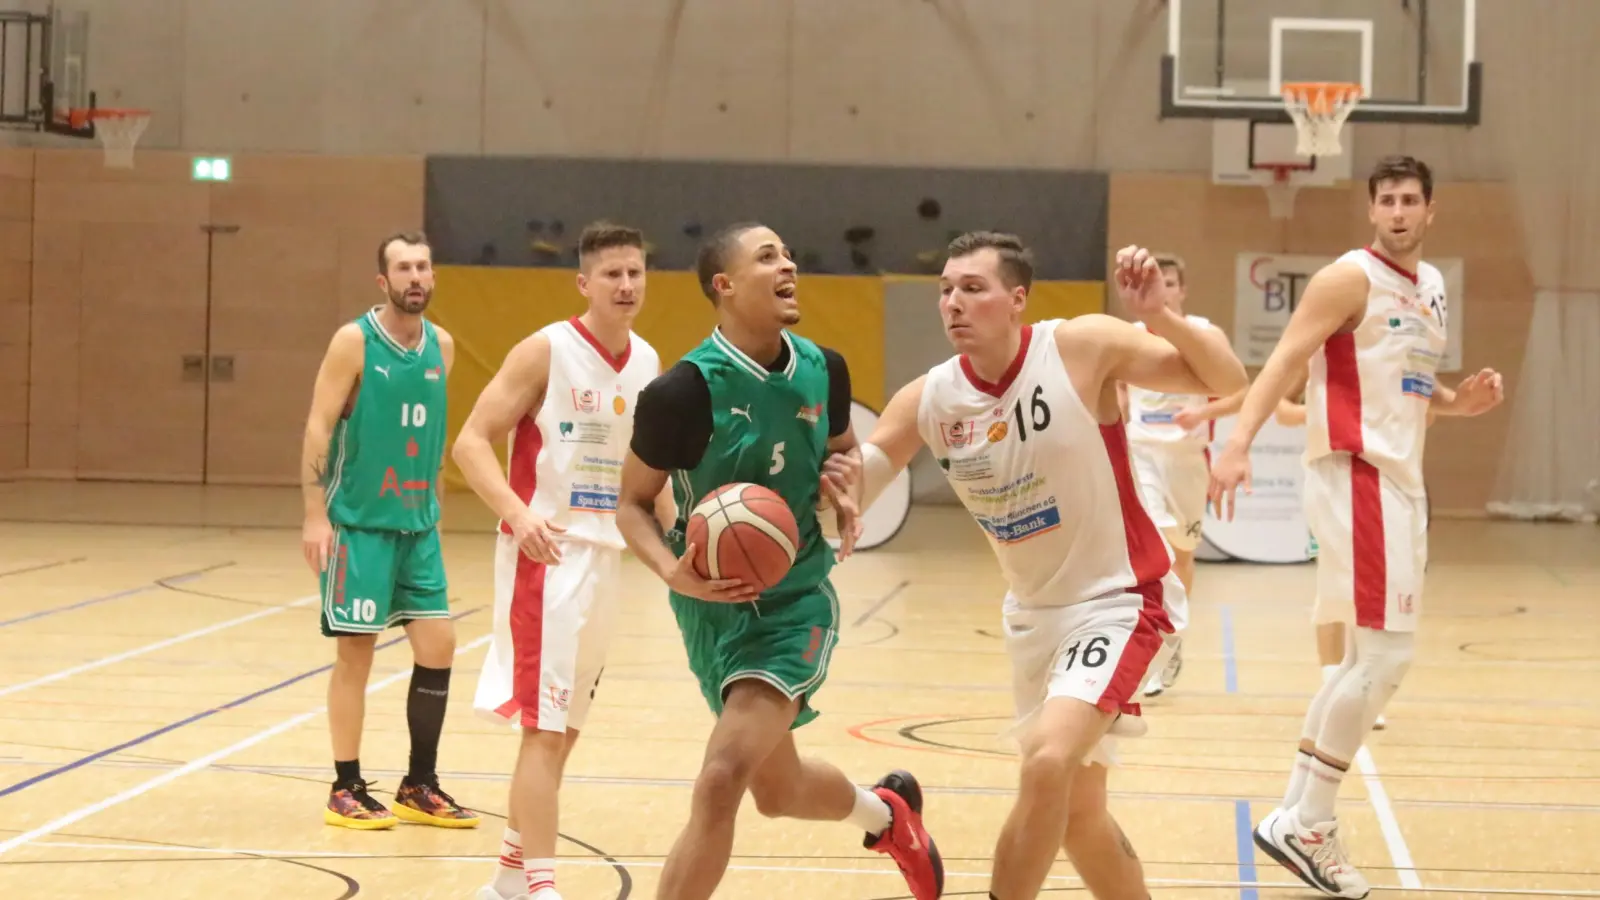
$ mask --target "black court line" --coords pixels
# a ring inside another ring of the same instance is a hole
[[[888,603],[900,594],[911,582],[907,580],[903,580],[876,601],[852,623],[852,627],[859,627],[870,619]]]
[[[0,578],[33,572],[80,563],[86,561],[88,557],[77,557],[71,559],[51,561],[21,568],[0,572]]]

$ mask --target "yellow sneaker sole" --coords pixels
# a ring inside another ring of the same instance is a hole
[[[392,815],[386,818],[372,819],[360,819],[344,817],[330,809],[324,808],[323,817],[326,824],[334,826],[358,830],[379,830],[395,827],[399,820]]]
[[[402,804],[397,804],[390,808],[394,815],[403,820],[413,823],[445,828],[475,828],[481,820],[476,815],[469,818],[447,818],[434,816]]]

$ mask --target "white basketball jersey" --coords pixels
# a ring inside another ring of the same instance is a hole
[[[1175,414],[1186,408],[1205,404],[1211,399],[1204,395],[1168,393],[1149,390],[1129,384],[1127,388],[1128,406],[1127,434],[1130,441],[1141,444],[1171,445],[1198,448],[1206,447],[1213,438],[1214,421],[1208,420],[1186,430],[1173,422]],[[1209,326],[1209,321],[1202,317],[1186,314],[1185,319],[1198,326]],[[1145,328],[1144,322],[1136,322],[1138,328]]]
[[[631,440],[634,408],[639,392],[659,374],[659,357],[652,347],[635,333],[630,335],[629,348],[617,359],[575,317],[540,329],[550,340],[549,380],[543,399],[535,413],[519,421],[511,438],[507,477],[514,491],[540,517],[566,529],[563,539],[585,541],[621,549],[626,546],[614,522],[622,464]],[[500,531],[509,534],[511,529],[502,521]]]
[[[1435,385],[1436,371],[1446,347],[1447,307],[1443,277],[1434,266],[1421,262],[1418,273],[1409,273],[1367,247],[1344,254],[1337,262],[1354,262],[1366,272],[1370,284],[1365,313],[1353,332],[1332,335],[1311,359],[1306,392],[1307,463],[1340,451],[1356,455],[1390,478],[1403,491],[1418,497],[1424,496],[1422,467],[1427,413]]]
[[[1059,320],[1048,320],[1023,329],[1021,349],[1003,384],[983,383],[963,356],[953,358],[929,371],[918,413],[919,430],[962,502],[988,536],[1009,586],[1006,608],[1067,606],[1106,595],[1154,585],[1171,569],[1169,550],[1138,499],[1123,423],[1101,425],[1079,397],[1066,371],[1053,334]]]

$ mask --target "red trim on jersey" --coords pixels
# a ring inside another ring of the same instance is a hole
[[[1135,702],[1151,664],[1163,645],[1162,633],[1172,633],[1174,628],[1165,609],[1163,579],[1172,567],[1167,546],[1140,500],[1132,468],[1125,428],[1120,422],[1099,427],[1116,484],[1131,569],[1136,583],[1130,590],[1144,599],[1139,619],[1097,705],[1104,712],[1140,715],[1140,705]]]
[[[1352,546],[1354,561],[1354,579],[1353,590],[1356,624],[1361,627],[1380,629],[1385,628],[1387,587],[1387,560],[1380,474],[1376,467],[1359,457],[1351,457],[1352,511]]]
[[[619,373],[623,370],[631,354],[632,345],[630,336],[629,343],[620,357],[614,356],[611,352],[581,321],[579,317],[572,317],[568,321],[580,335],[591,345],[607,364]]]
[[[539,723],[544,603],[545,585],[548,571],[547,566],[518,551],[509,615],[513,662],[511,699],[500,706],[496,712],[507,719],[517,715],[520,724],[527,728],[537,728]]]
[[[1378,250],[1369,245],[1364,250],[1396,273],[1406,278],[1414,284],[1418,282],[1417,274],[1405,268]]]
[[[1364,450],[1362,430],[1361,386],[1353,332],[1331,335],[1325,342],[1324,353],[1326,368],[1326,415],[1330,449],[1358,454]]]
[[[1115,479],[1129,553],[1129,560],[1136,584],[1142,585],[1158,581],[1170,571],[1171,561],[1164,541],[1140,500],[1132,468],[1125,428],[1119,423],[1098,426],[1100,431]]]
[[[537,462],[542,446],[542,433],[532,415],[525,415],[517,424],[512,437],[511,451],[508,466],[508,480],[511,488],[525,506],[530,504],[536,488],[537,476]],[[512,535],[511,527],[502,519],[499,528],[501,534]]]
[[[959,359],[959,367],[963,374],[972,385],[981,391],[997,398],[1002,397],[1019,374],[1024,362],[1031,343],[1032,330],[1031,325],[1024,325],[1021,331],[1021,339],[1017,353],[1002,375],[999,383],[990,383],[981,378],[974,370],[968,356],[962,355]]]

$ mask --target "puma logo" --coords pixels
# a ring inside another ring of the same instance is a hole
[[[730,415],[736,415],[744,417],[753,424],[753,420],[749,410],[749,403],[743,408],[730,408]]]
[[[384,375],[386,379],[390,377],[388,366],[378,366],[374,365],[374,370]]]

